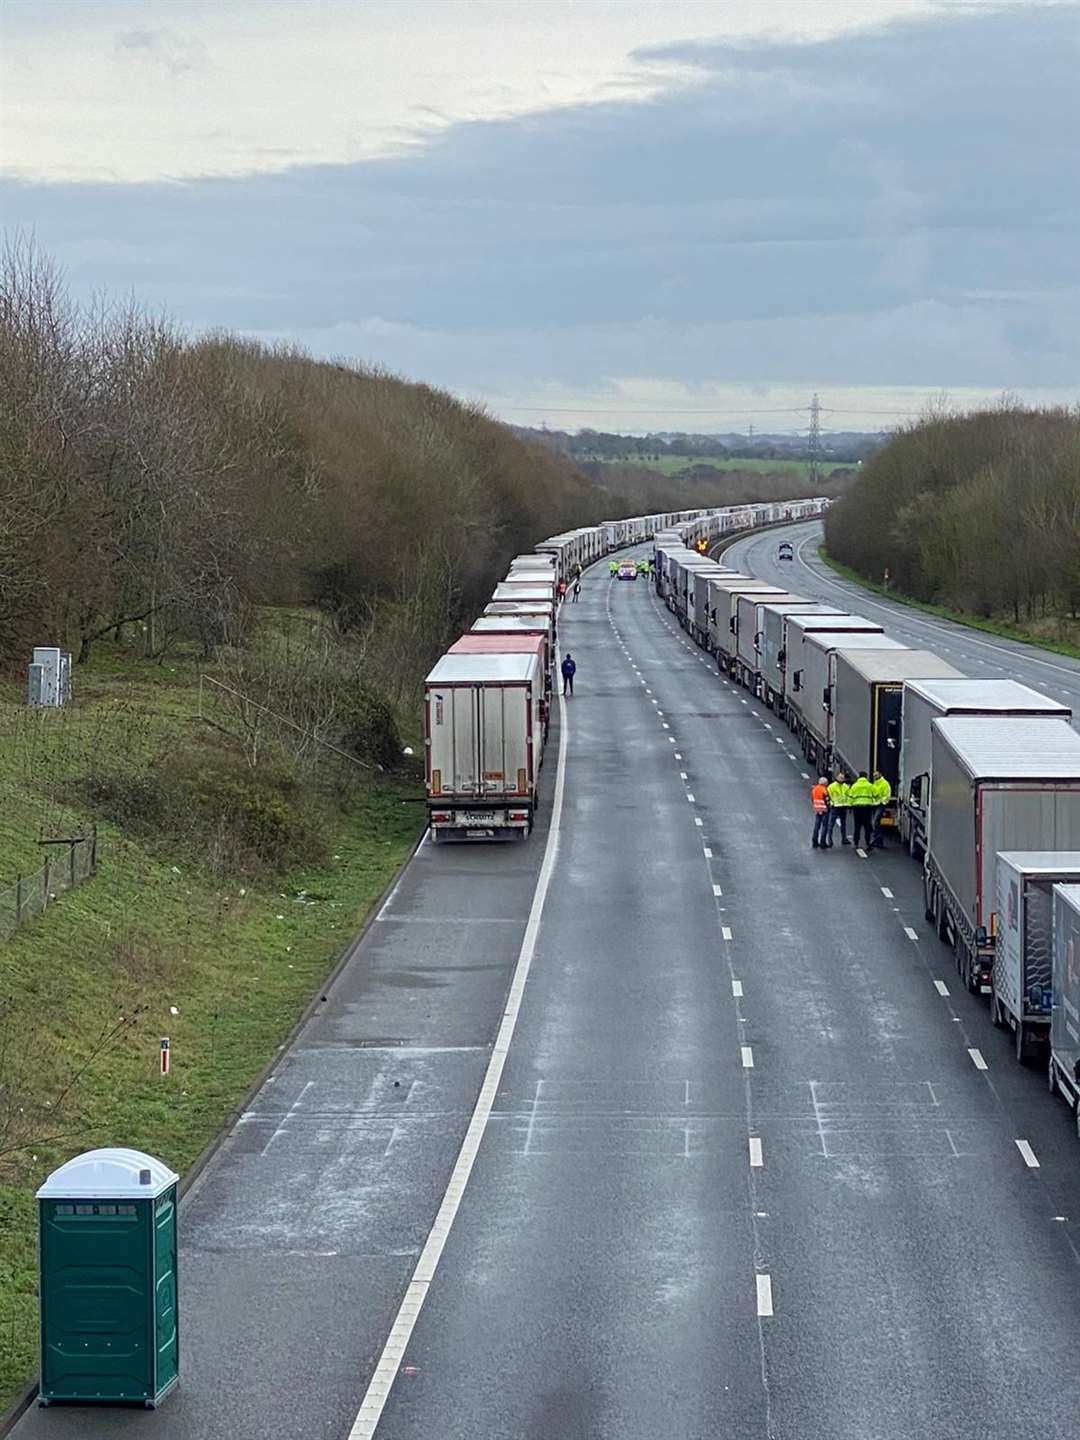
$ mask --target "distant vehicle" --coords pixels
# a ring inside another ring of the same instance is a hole
[[[793,545],[789,542],[781,542],[778,547],[777,556],[778,561],[793,561]]]
[[[619,565],[617,576],[618,580],[627,580],[634,581],[637,577],[637,566],[632,562],[625,562]]]

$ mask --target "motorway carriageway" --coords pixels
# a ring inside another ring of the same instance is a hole
[[[527,845],[422,848],[321,1009],[198,1184],[183,1214],[181,1388],[158,1412],[30,1411],[17,1436],[306,1437],[394,1440],[950,1440],[1064,1440],[1077,1434],[1079,1151],[1072,1117],[989,1023],[984,1002],[955,988],[949,952],[923,927],[919,870],[903,852],[811,851],[808,778],[787,732],[687,640],[645,582],[610,582],[603,566],[586,573],[581,603],[563,607],[559,638],[578,660],[578,695],[563,704],[546,765],[543,822]]]

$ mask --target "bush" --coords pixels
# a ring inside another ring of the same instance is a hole
[[[327,816],[317,800],[284,771],[265,766],[253,771],[228,752],[182,751],[159,757],[147,772],[105,771],[82,782],[81,792],[95,809],[124,828],[170,847],[183,846],[194,850],[201,861],[220,871],[280,871],[299,864],[316,864],[325,859]]]

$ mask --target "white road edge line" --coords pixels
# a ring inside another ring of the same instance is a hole
[[[526,926],[505,1007],[475,1107],[443,1197],[348,1436],[348,1440],[372,1440],[378,1426],[462,1200],[494,1104],[515,1029],[531,964],[535,953],[542,914],[558,854],[565,781],[565,758],[568,736],[567,711],[564,698],[559,695],[560,733],[555,786],[549,828],[543,857]]]
[[[893,893],[889,887],[881,886],[881,892],[885,898],[890,899],[894,898]]]
[[[686,797],[689,803],[693,804],[696,803],[694,794],[690,792],[686,792]]]
[[[968,1053],[976,1069],[981,1070],[988,1070],[987,1064],[979,1049],[968,1047]]]
[[[756,1279],[757,1317],[771,1317],[774,1313],[771,1281],[771,1277],[767,1274],[757,1274]]]
[[[1015,1143],[1021,1154],[1028,1168],[1040,1168],[1040,1164],[1029,1142],[1024,1139],[1017,1139]]]
[[[713,853],[710,847],[703,847],[704,858],[712,860],[713,856]]]
[[[939,979],[935,979],[933,983],[939,995],[946,998],[949,997],[950,992],[945,982]]]
[[[918,941],[918,933],[911,927],[905,925],[904,929],[906,936],[912,941]]]
[[[751,1136],[749,1139],[749,1160],[751,1168],[759,1168],[763,1166],[762,1142],[760,1138]]]

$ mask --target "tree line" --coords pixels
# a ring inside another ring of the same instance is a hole
[[[867,461],[842,499],[831,507],[824,525],[829,555],[879,583],[887,575],[892,586],[921,600],[947,604],[983,617],[1006,617],[1016,622],[1056,614],[1076,615],[1080,605],[1080,413],[1065,409],[1029,409],[1004,401],[996,410],[954,415],[930,415],[900,430],[880,452]]]
[[[22,668],[33,644],[64,643],[83,661],[105,635],[137,644],[151,657],[194,642],[206,656],[243,643],[260,606],[318,606],[340,635],[362,638],[369,673],[383,666],[386,690],[400,694],[480,607],[509,557],[547,534],[618,513],[619,495],[596,489],[568,458],[522,440],[484,413],[441,392],[367,367],[317,361],[293,346],[265,346],[226,332],[195,337],[137,305],[75,304],[54,264],[30,241],[16,237],[0,254],[0,666]]]

